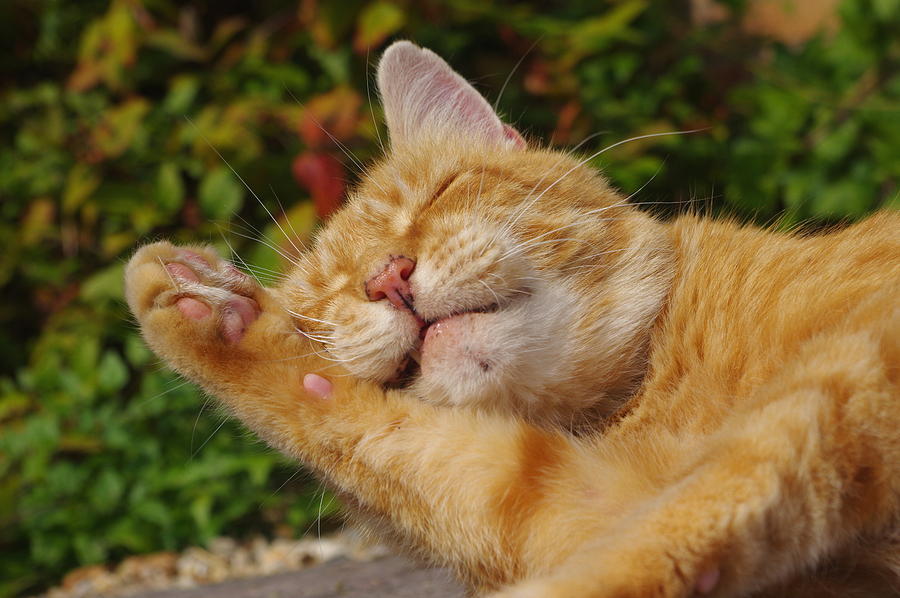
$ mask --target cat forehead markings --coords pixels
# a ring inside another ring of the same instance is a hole
[[[394,233],[399,236],[405,235],[411,226],[414,218],[413,209],[403,206],[397,209],[391,220],[392,228]]]
[[[336,290],[342,288],[350,282],[350,275],[346,273],[342,272],[337,272],[328,280],[328,287],[332,290]]]

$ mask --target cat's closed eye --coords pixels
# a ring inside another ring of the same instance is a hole
[[[425,401],[513,411],[540,421],[570,421],[581,410],[612,411],[634,388],[643,353],[634,347],[634,338],[647,327],[662,300],[667,254],[657,249],[659,232],[648,219],[627,208],[601,177],[574,157],[531,147],[496,115],[484,99],[438,57],[427,65],[436,75],[413,87],[390,77],[391,68],[384,68],[379,82],[392,135],[392,150],[385,161],[371,169],[344,209],[328,224],[302,268],[293,273],[286,290],[295,312],[306,315],[317,337],[326,338],[329,355],[355,375],[389,385],[405,387]]]

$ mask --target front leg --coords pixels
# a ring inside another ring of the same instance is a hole
[[[597,472],[600,462],[585,465],[586,452],[563,434],[540,430],[518,421],[461,410],[437,408],[343,375],[324,355],[324,347],[301,334],[274,292],[261,287],[205,248],[181,249],[164,242],[142,248],[129,263],[126,273],[127,299],[150,346],[171,366],[223,401],[232,413],[272,445],[309,466],[345,499],[346,503],[362,521],[429,560],[452,567],[475,588],[491,589],[547,568],[584,540],[588,526],[571,515],[578,489],[585,485],[576,472]],[[304,388],[304,376],[311,371],[329,375],[334,389],[324,398]]]

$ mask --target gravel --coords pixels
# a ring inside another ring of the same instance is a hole
[[[351,579],[357,585],[376,587],[385,584],[398,575],[417,577],[419,583],[433,582],[452,590],[447,573],[422,570],[405,559],[389,557],[385,547],[365,545],[355,536],[345,533],[319,539],[286,540],[282,539],[267,540],[258,538],[242,543],[229,538],[216,538],[206,548],[192,547],[180,553],[164,552],[130,557],[115,566],[97,565],[79,568],[66,575],[60,586],[51,589],[39,598],[97,598],[202,596],[213,595],[211,589],[190,590],[203,586],[237,580],[246,580],[230,584],[240,588],[242,583],[248,590],[264,586],[259,576],[275,576],[266,579],[276,587],[265,594],[240,592],[226,595],[244,598],[280,596],[278,588],[291,592],[283,596],[348,596],[339,586],[329,594],[328,587],[345,584]],[[317,579],[321,580],[322,592],[311,594],[298,594],[298,587],[312,584]],[[292,576],[279,580],[280,575],[312,568],[322,570],[316,573],[312,571],[299,582]],[[324,567],[320,564],[340,558],[340,562]],[[393,591],[384,596],[400,595]]]

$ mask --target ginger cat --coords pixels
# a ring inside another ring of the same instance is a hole
[[[404,41],[389,47],[379,66],[379,82],[391,138],[391,152],[368,175],[285,283],[266,289],[204,247],[178,248],[162,241],[139,249],[126,270],[127,298],[148,343],[167,363],[214,395],[267,442],[311,467],[334,489],[361,525],[432,562],[450,566],[477,592],[506,597],[556,597],[809,596],[896,596],[900,568],[900,216],[884,212],[841,231],[819,236],[789,235],[687,216],[662,224],[636,209],[572,155],[528,146],[466,82],[435,55]],[[603,433],[572,435],[565,428],[581,416]]]

